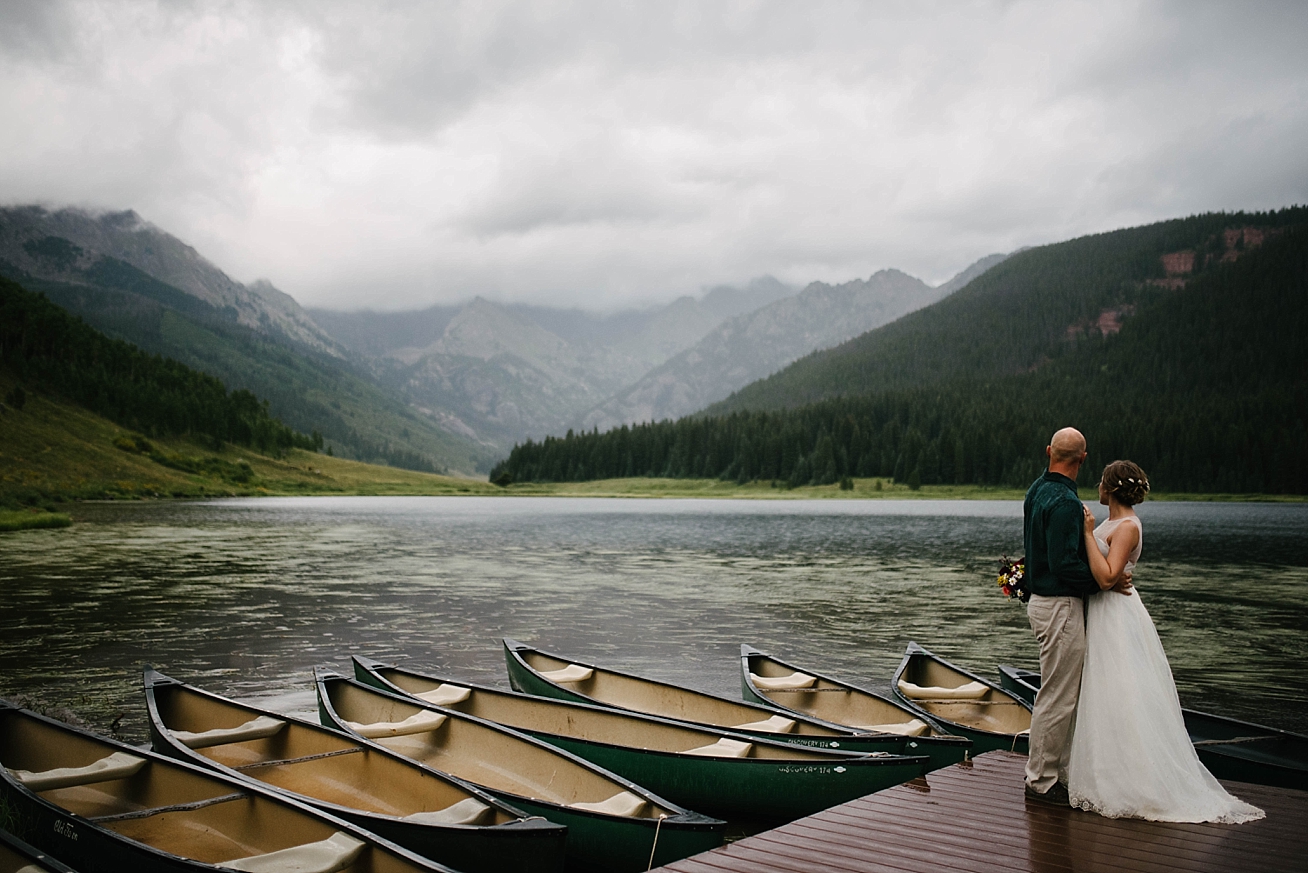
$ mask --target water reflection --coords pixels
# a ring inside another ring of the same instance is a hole
[[[1003,600],[990,580],[999,555],[1020,553],[1020,505],[1007,502],[778,502],[474,498],[316,498],[84,506],[72,529],[0,537],[0,693],[73,709],[99,728],[114,722],[127,739],[145,739],[138,671],[143,660],[223,694],[264,700],[282,711],[311,711],[310,669],[317,663],[339,664],[352,653],[410,658],[482,682],[505,685],[499,638],[507,635],[554,650],[732,697],[739,696],[738,645],[745,642],[875,687],[884,687],[910,638],[987,673],[1000,661],[1034,666],[1037,653],[1021,607]],[[1308,618],[1308,505],[1145,504],[1145,554],[1137,579],[1167,647],[1183,699],[1191,705],[1307,730],[1304,627]]]

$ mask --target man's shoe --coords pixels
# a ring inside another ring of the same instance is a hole
[[[1070,800],[1067,788],[1062,782],[1058,782],[1045,793],[1035,791],[1029,784],[1025,788],[1025,795],[1026,799],[1047,804],[1064,807],[1070,807]]]

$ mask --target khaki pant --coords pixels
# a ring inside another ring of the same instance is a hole
[[[1084,601],[1078,597],[1044,597],[1033,594],[1028,604],[1028,618],[1040,646],[1041,686],[1035,702],[1030,735],[1030,749],[1025,780],[1028,786],[1041,793],[1048,791],[1066,771],[1080,690],[1083,664],[1086,651]]]

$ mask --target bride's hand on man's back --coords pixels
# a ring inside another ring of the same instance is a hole
[[[1095,526],[1095,518],[1088,505],[1083,503],[1083,518],[1084,532],[1092,537]]]

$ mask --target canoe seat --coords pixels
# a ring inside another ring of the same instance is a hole
[[[992,689],[980,682],[974,681],[958,687],[950,688],[935,686],[918,686],[901,679],[898,683],[898,689],[907,698],[917,700],[977,700],[985,696]]]
[[[381,722],[366,724],[346,721],[346,725],[359,735],[369,739],[404,736],[434,730],[441,726],[448,719],[445,715],[424,710],[400,722]]]
[[[217,728],[201,732],[193,732],[177,730],[171,731],[172,735],[183,744],[190,748],[195,749],[265,738],[276,734],[285,727],[285,722],[268,716],[261,715],[240,725],[230,728]]]
[[[875,733],[882,733],[909,736],[921,736],[927,734],[930,730],[930,725],[918,719],[912,719],[906,722],[889,724],[869,725],[850,725],[857,730]]]
[[[635,817],[642,811],[647,804],[646,800],[627,791],[621,791],[606,800],[598,802],[577,802],[568,805],[573,808],[619,816]]]
[[[760,689],[769,690],[789,690],[812,687],[816,681],[815,677],[797,671],[785,676],[775,677],[762,677],[751,672],[749,676],[752,683]]]
[[[17,780],[32,791],[36,792],[121,779],[133,775],[145,765],[146,759],[119,750],[86,766],[61,768],[35,772],[18,769],[10,771]]]
[[[733,726],[736,730],[771,733],[792,733],[796,726],[796,720],[779,715],[775,715],[767,719]]]
[[[542,671],[540,675],[550,681],[557,683],[576,683],[592,678],[594,672],[592,668],[571,664],[566,667],[558,670],[548,671]]]
[[[434,689],[413,695],[429,703],[440,706],[448,706],[468,700],[471,694],[471,689],[451,684],[442,684]]]
[[[470,797],[441,810],[414,813],[403,817],[403,820],[424,824],[444,824],[467,825],[488,823],[488,819],[494,820],[494,811],[492,807],[474,798]]]
[[[217,867],[252,873],[337,873],[353,864],[365,847],[365,843],[343,832],[338,832],[327,839],[272,852],[216,863]]]
[[[687,750],[683,754],[717,757],[733,757],[742,758],[748,756],[753,744],[727,738],[722,738],[713,744]]]

